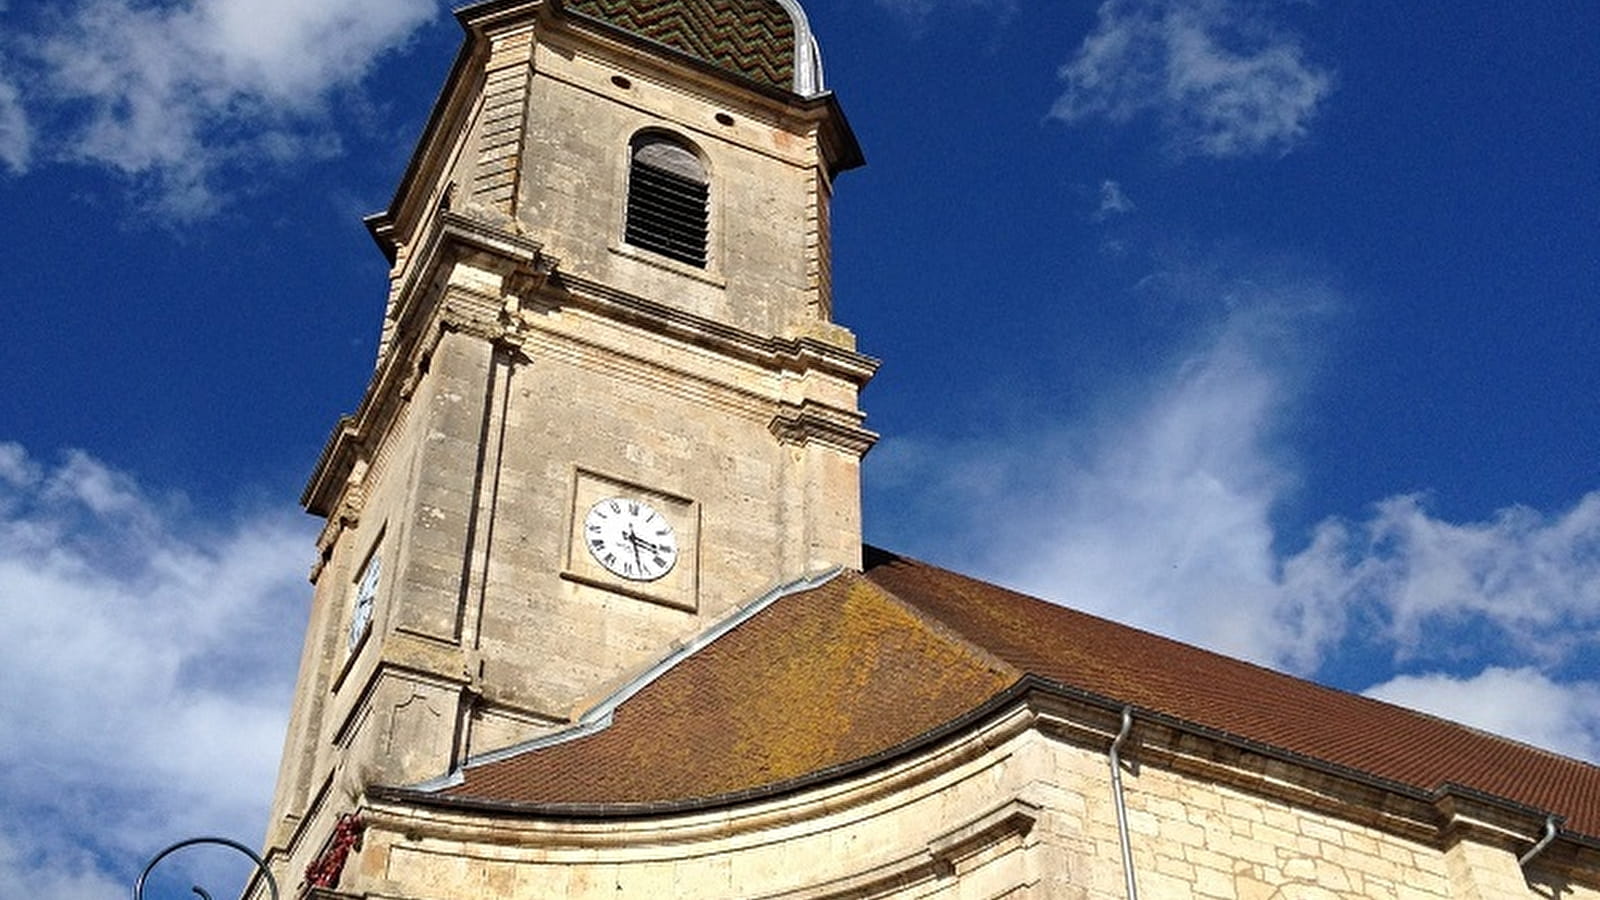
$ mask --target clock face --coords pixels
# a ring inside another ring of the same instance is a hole
[[[670,523],[662,514],[643,501],[618,497],[600,500],[590,508],[585,518],[583,539],[594,559],[613,574],[635,581],[654,581],[670,572],[677,560],[676,536]]]
[[[381,559],[375,553],[366,564],[356,588],[352,616],[348,633],[347,644],[348,649],[354,650],[364,636],[371,622],[376,597],[381,565]]]

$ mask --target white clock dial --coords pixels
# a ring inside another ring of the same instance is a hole
[[[639,500],[614,497],[599,501],[590,508],[585,518],[583,540],[593,558],[611,573],[633,581],[654,581],[670,572],[677,560],[676,536],[670,522],[649,504]]]
[[[381,558],[374,554],[366,564],[356,588],[352,614],[347,641],[348,649],[354,650],[366,633],[370,625],[376,599],[381,566]]]

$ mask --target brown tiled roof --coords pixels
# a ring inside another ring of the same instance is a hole
[[[438,795],[459,802],[591,810],[686,804],[777,789],[886,754],[959,721],[1028,675],[1118,705],[1126,704],[1228,737],[1426,792],[1453,784],[1564,816],[1566,830],[1600,837],[1600,768],[1422,714],[1321,686],[887,553],[868,550],[866,574],[846,573],[816,588],[784,596],[662,673],[617,708],[611,725],[590,735],[465,768],[462,781]]]
[[[1245,740],[1427,792],[1455,784],[1566,817],[1565,829],[1600,837],[1600,767],[1375,700],[1329,688],[1007,590],[942,569],[881,552],[869,552],[868,577],[910,605],[1021,670],[1061,684]]]
[[[786,597],[676,664],[620,706],[610,726],[593,735],[465,770],[463,783],[444,792],[446,796],[542,806],[664,803],[732,794],[783,782],[875,755],[935,728],[1000,692],[1022,674],[929,622],[860,575],[846,574],[814,589]]]
[[[567,7],[761,83],[791,91],[794,86],[795,26],[789,14],[774,0],[567,0]]]

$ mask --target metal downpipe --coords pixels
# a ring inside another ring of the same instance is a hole
[[[1120,751],[1130,733],[1133,722],[1132,706],[1125,706],[1122,711],[1121,728],[1109,751],[1109,759],[1113,792],[1128,900],[1137,900],[1138,896],[1121,774],[1121,762]]]
[[[1518,859],[1519,867],[1526,868],[1529,863],[1546,849],[1557,837],[1558,829],[1556,816],[1550,814],[1547,818],[1543,835],[1536,845],[1525,854]]]

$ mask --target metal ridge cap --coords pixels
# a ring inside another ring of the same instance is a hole
[[[813,97],[826,92],[826,78],[819,44],[809,22],[809,18],[798,0],[777,0],[778,4],[788,13],[794,30],[791,87],[793,92],[804,97]]]
[[[777,586],[696,635],[584,713],[573,725],[547,735],[467,759],[455,770],[440,777],[398,790],[410,792],[434,792],[462,784],[466,770],[586,737],[609,727],[617,708],[686,659],[747,621],[782,598],[820,587],[840,575],[845,567],[837,566],[831,569],[807,575]]]

